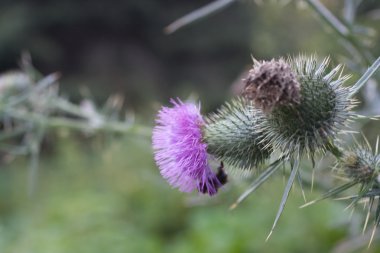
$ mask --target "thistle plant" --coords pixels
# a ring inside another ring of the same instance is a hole
[[[262,107],[264,119],[258,127],[258,131],[262,133],[264,140],[271,143],[274,148],[286,153],[292,153],[297,150],[312,157],[316,151],[326,152],[338,133],[344,129],[349,118],[353,116],[352,109],[355,101],[350,98],[349,89],[343,86],[348,79],[349,75],[342,75],[340,70],[343,66],[339,65],[328,71],[329,58],[325,58],[319,65],[315,56],[301,56],[288,59],[287,64],[282,60],[269,62],[255,63],[249,77],[246,82],[245,95],[249,97],[252,86],[256,86],[258,82],[251,82],[263,75],[272,77],[259,85],[256,93],[253,97],[254,102],[260,99],[261,93],[267,94],[269,89],[271,93],[278,93],[275,100],[271,99],[270,104]],[[276,67],[263,73],[255,73],[254,69],[260,69],[267,65],[275,65],[281,64],[282,68]],[[279,85],[272,86],[273,82]],[[270,112],[266,107],[270,106]]]
[[[30,157],[29,175],[28,182],[28,194],[32,196],[37,186],[39,157],[41,149],[41,145],[47,133],[58,128],[64,128],[87,134],[95,135],[100,133],[113,134],[135,134],[143,136],[150,136],[150,128],[135,124],[132,119],[127,113],[124,119],[120,119],[121,100],[119,96],[111,96],[102,108],[97,108],[93,101],[86,99],[80,104],[73,103],[64,96],[59,93],[59,74],[55,73],[45,76],[45,77],[34,68],[29,55],[24,54],[21,60],[20,70],[11,71],[0,75],[0,122],[1,126],[0,139],[0,150],[9,157],[13,157],[22,155]]]
[[[225,103],[216,112],[202,115],[200,103],[183,102],[179,99],[171,101],[171,105],[162,107],[158,113],[153,130],[135,124],[130,117],[120,117],[121,97],[111,97],[104,107],[97,106],[93,101],[86,99],[79,104],[73,103],[59,93],[59,75],[55,73],[44,77],[31,66],[30,59],[24,58],[21,70],[0,75],[0,120],[2,124],[1,149],[12,155],[29,155],[31,159],[29,184],[31,193],[36,185],[38,162],[41,143],[46,133],[51,129],[66,128],[89,134],[105,133],[132,134],[148,136],[152,133],[152,142],[154,158],[160,173],[170,186],[184,192],[196,191],[201,194],[215,196],[228,181],[226,172],[239,170],[244,172],[253,171],[255,176],[251,184],[230,208],[233,209],[283,167],[288,177],[279,208],[268,238],[278,223],[295,180],[303,187],[301,164],[304,161],[311,162],[314,169],[314,156],[331,154],[336,161],[332,172],[345,182],[329,190],[318,199],[303,205],[307,206],[327,198],[338,198],[351,201],[350,208],[365,202],[366,212],[363,231],[372,218],[374,226],[372,237],[380,221],[380,156],[378,152],[379,140],[374,151],[369,144],[360,144],[341,146],[340,134],[350,127],[350,122],[359,118],[354,109],[357,102],[354,97],[380,67],[380,58],[375,59],[364,46],[353,25],[339,20],[317,0],[304,0],[306,4],[341,38],[351,57],[350,71],[360,73],[360,79],[353,85],[349,75],[344,74],[342,63],[332,67],[329,58],[320,59],[314,55],[272,59],[268,61],[254,60],[252,68],[244,80],[245,86],[240,95]],[[214,2],[178,20],[167,27],[166,32],[172,32],[231,4],[237,0],[215,0]],[[365,68],[373,62],[370,69]],[[344,1],[349,4],[355,1]]]
[[[371,213],[374,212],[373,218],[373,229],[370,240],[368,245],[370,245],[377,227],[380,223],[380,202],[378,197],[380,196],[380,165],[379,142],[379,138],[377,138],[375,150],[372,148],[365,136],[363,136],[365,143],[360,143],[355,140],[355,144],[353,146],[345,148],[341,155],[337,160],[333,170],[334,173],[346,183],[329,190],[319,198],[304,205],[302,207],[308,206],[327,198],[337,198],[343,200],[350,200],[350,204],[346,208],[352,207],[353,208],[364,203],[364,207],[367,211],[363,227],[363,234],[366,229],[371,217]],[[350,194],[352,189],[356,189],[357,193],[353,195]],[[349,196],[339,197],[344,193],[348,192]]]
[[[289,176],[274,223],[268,237],[271,235],[281,215],[293,184],[297,177],[303,194],[303,180],[300,169],[301,160],[308,158],[314,169],[316,156],[330,154],[336,159],[336,170],[349,182],[327,192],[321,199],[342,194],[348,189],[360,185],[359,194],[353,198],[355,205],[365,199],[369,199],[367,221],[375,201],[380,195],[378,191],[378,165],[377,150],[373,153],[359,146],[340,148],[342,134],[347,133],[352,121],[363,117],[353,110],[357,102],[354,97],[380,67],[380,58],[375,59],[363,43],[363,34],[355,33],[355,15],[360,2],[344,1],[344,23],[332,13],[318,0],[305,0],[304,2],[340,40],[350,56],[346,60],[353,71],[361,74],[360,78],[353,86],[350,82],[351,75],[343,74],[343,64],[331,68],[329,58],[319,59],[314,55],[283,58],[266,61],[255,61],[244,82],[245,86],[240,96],[222,106],[217,112],[207,116],[202,128],[203,140],[208,145],[207,150],[211,157],[225,163],[229,167],[240,169],[244,171],[255,171],[257,175],[251,184],[230,208],[235,207],[257,189],[281,168],[290,168],[287,172]],[[231,5],[237,0],[216,0],[176,20],[165,28],[165,32],[171,33]],[[375,216],[375,228],[378,224],[380,207]]]
[[[217,175],[210,167],[209,160],[216,160],[231,167],[246,170],[251,169],[260,173],[252,184],[232,206],[234,208],[261,185],[283,165],[290,164],[290,173],[274,223],[268,237],[272,234],[283,211],[295,179],[298,178],[302,188],[302,179],[300,175],[300,161],[305,155],[311,159],[314,167],[314,157],[316,153],[325,153],[329,151],[341,162],[351,182],[339,189],[346,189],[359,183],[366,187],[362,188],[365,194],[374,189],[374,182],[378,185],[376,174],[379,159],[355,148],[353,152],[346,152],[335,145],[338,140],[338,134],[344,131],[350,119],[354,119],[353,109],[356,101],[352,97],[360,88],[373,72],[373,67],[352,87],[344,86],[350,76],[342,74],[342,64],[329,69],[329,57],[319,62],[315,56],[307,57],[302,55],[294,58],[255,62],[245,81],[245,85],[241,96],[224,105],[216,112],[203,119],[198,108],[194,105],[186,105],[180,101],[172,102],[173,108],[163,107],[158,114],[156,127],[153,132],[153,147],[155,151],[155,159],[163,177],[174,187],[186,192],[196,189],[201,193],[216,194],[221,185]],[[380,60],[374,63],[374,68],[378,68]],[[262,169],[263,165],[268,164],[266,168]]]

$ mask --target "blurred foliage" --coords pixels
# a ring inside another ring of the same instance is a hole
[[[91,1],[30,0],[20,1],[0,1],[0,70],[15,68],[21,51],[26,50],[31,53],[38,69],[45,73],[57,71],[63,72],[62,91],[78,98],[78,87],[88,87],[97,100],[105,100],[108,94],[118,92],[125,96],[127,104],[138,110],[143,111],[150,108],[152,100],[166,101],[171,96],[187,96],[191,91],[199,94],[206,107],[215,107],[222,102],[228,94],[229,87],[239,76],[244,69],[251,64],[250,54],[260,59],[291,54],[318,52],[321,57],[328,55],[337,56],[345,50],[333,35],[325,33],[320,23],[305,6],[297,9],[297,0],[285,5],[278,1],[264,1],[259,6],[252,1],[238,2],[222,12],[168,36],[163,33],[163,28],[175,19],[188,12],[209,2],[205,0],[191,1],[175,1],[171,0],[153,1],[148,0],[114,1],[95,0]],[[366,25],[379,32],[378,18],[367,18],[378,5],[374,0],[361,3],[358,16],[359,21],[364,20]],[[340,13],[343,1],[330,1],[328,7]],[[371,44],[374,54],[378,54],[380,50],[379,44]]]
[[[205,1],[192,2],[135,0],[135,1],[65,1],[54,0],[46,1],[34,1],[13,1],[0,3],[0,19],[4,20],[0,26],[0,68],[6,68],[14,65],[20,50],[28,50],[32,54],[39,69],[43,72],[62,71],[65,77],[63,84],[65,91],[77,96],[78,85],[88,86],[98,99],[104,99],[104,91],[125,93],[129,105],[141,106],[156,98],[178,95],[180,89],[196,90],[200,93],[220,90],[227,87],[241,67],[242,60],[246,62],[250,60],[246,53],[250,43],[246,33],[251,28],[251,13],[242,6],[238,6],[219,16],[211,23],[207,22],[200,27],[191,28],[186,33],[170,36],[163,35],[163,27],[176,17]],[[212,28],[224,22],[230,20],[222,33]],[[212,98],[220,100],[225,92],[221,91],[219,97]],[[237,24],[241,28],[235,30]],[[220,71],[224,68],[229,71]]]
[[[160,176],[152,160],[148,141],[132,137],[106,144],[101,139],[80,141],[67,140],[67,132],[62,132],[55,143],[55,151],[53,156],[42,159],[40,183],[39,188],[33,200],[27,199],[25,193],[25,161],[20,160],[1,169],[0,209],[2,217],[0,231],[0,251],[5,253],[34,252],[38,253],[65,252],[185,252],[306,252],[327,252],[347,234],[348,215],[341,215],[344,206],[333,202],[325,202],[308,209],[297,208],[303,201],[300,193],[293,195],[280,226],[269,243],[265,243],[265,237],[271,226],[283,186],[280,178],[266,185],[238,209],[228,212],[228,205],[231,204],[239,189],[244,187],[244,183],[230,186],[232,191],[223,191],[216,199],[200,196],[191,196],[172,190]]]
[[[284,186],[279,179],[266,184],[237,210],[228,211],[229,206],[247,185],[246,180],[232,180],[230,186],[215,199],[183,194],[172,190],[160,176],[153,162],[149,140],[129,137],[125,139],[102,135],[92,139],[62,130],[57,135],[49,132],[43,143],[38,189],[33,199],[27,198],[28,158],[12,161],[10,156],[3,156],[0,174],[0,253],[120,252],[328,252],[358,229],[357,217],[353,216],[353,224],[349,225],[348,212],[343,213],[344,206],[334,202],[324,202],[307,209],[297,209],[303,202],[300,194],[293,194],[278,228],[268,243],[263,242],[272,224]],[[251,63],[250,55],[263,59],[298,53],[317,53],[321,56],[331,55],[336,63],[344,58],[345,50],[337,37],[325,31],[309,9],[297,8],[299,0],[283,5],[278,1],[264,1],[258,6],[252,1],[240,1],[224,11],[168,36],[163,33],[163,28],[178,17],[209,2],[205,0],[189,1],[162,0],[158,1],[142,0],[118,1],[2,0],[0,4],[0,71],[15,69],[22,50],[30,52],[38,69],[44,73],[63,72],[61,94],[68,94],[78,102],[83,96],[103,102],[112,94],[118,93],[126,97],[126,106],[135,109],[141,118],[148,117],[152,120],[155,101],[165,101],[172,96],[185,97],[191,93],[200,96],[206,112],[216,107],[232,93],[231,84],[240,81],[240,76]],[[362,1],[357,18],[359,24],[364,24],[378,33],[368,33],[373,42],[367,45],[375,55],[380,55],[379,34],[379,0]],[[335,14],[341,14],[343,1],[324,1]],[[366,132],[374,133],[379,124],[371,122],[366,127]],[[368,252],[378,252],[377,240]],[[320,194],[307,195],[311,199]]]

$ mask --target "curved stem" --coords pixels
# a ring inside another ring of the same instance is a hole
[[[354,37],[349,27],[344,24],[337,18],[318,0],[306,0],[305,2],[319,15],[321,19],[341,37],[344,41],[348,43],[357,51],[364,62],[368,65],[373,61],[373,57],[364,47],[358,39]]]
[[[380,66],[380,58],[379,56],[361,77],[355,84],[351,87],[349,96],[351,97],[355,95],[364,85],[372,76],[378,69]]]
[[[50,117],[48,118],[35,113],[20,111],[22,110],[15,110],[9,109],[5,111],[10,114],[15,118],[29,122],[35,123],[47,128],[66,128],[85,131],[106,131],[124,134],[136,134],[145,136],[149,137],[151,133],[151,128],[135,124],[127,124],[120,122],[114,121],[106,122],[95,127],[92,127],[89,123],[85,121],[72,119],[61,117]]]
[[[341,159],[343,155],[343,151],[338,147],[330,140],[330,142],[329,140],[326,146],[326,149],[331,153],[339,160]]]
[[[196,10],[191,12],[188,14],[176,20],[170,24],[164,29],[165,33],[170,34],[185,26],[186,26],[196,21],[206,17],[211,14],[215,13],[217,11],[221,10],[236,1],[237,0],[217,0]]]

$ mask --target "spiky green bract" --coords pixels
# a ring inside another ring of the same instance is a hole
[[[376,228],[379,224],[380,220],[380,202],[378,199],[380,195],[379,168],[380,170],[380,155],[378,154],[379,146],[379,139],[378,137],[375,150],[373,150],[366,139],[366,145],[356,143],[350,150],[346,151],[341,159],[338,161],[336,166],[338,173],[343,174],[349,181],[347,184],[353,183],[351,187],[356,185],[360,185],[357,195],[351,197],[352,201],[351,205],[355,206],[362,200],[369,204],[364,207],[367,207],[367,215],[364,223],[363,232],[365,231],[371,215],[374,223],[374,229],[369,244],[371,243]],[[335,192],[339,194],[345,190]],[[370,214],[374,212],[374,216]]]
[[[377,161],[376,157],[370,150],[361,148],[357,148],[357,149],[350,151],[345,152],[342,158],[338,163],[339,171],[345,176],[352,180],[360,182],[367,182],[371,181],[376,174],[377,174],[375,169],[377,166]]]
[[[270,155],[272,151],[269,145],[262,142],[262,138],[257,132],[257,126],[261,120],[260,113],[253,107],[252,103],[242,98],[238,98],[226,104],[219,109],[218,112],[206,118],[206,123],[203,129],[204,140],[208,147],[208,153],[213,155],[218,159],[230,166],[242,169],[248,169],[256,167],[263,163]]]
[[[379,140],[377,140],[376,148],[377,149],[373,150],[367,140],[367,144],[361,144],[356,141],[354,145],[347,150],[343,152],[343,156],[337,160],[335,167],[335,171],[341,176],[347,178],[347,180],[352,181],[366,185],[366,189],[371,189],[374,187],[380,189],[380,183],[378,178],[380,170],[380,155],[378,154],[378,150]]]
[[[380,160],[380,156],[378,152],[379,148],[379,139],[378,137],[375,150],[373,150],[366,139],[367,145],[356,143],[350,149],[343,151],[343,155],[337,162],[335,166],[335,171],[345,179],[346,183],[330,190],[317,199],[304,205],[303,207],[308,206],[324,199],[341,195],[353,187],[357,187],[358,191],[356,195],[340,198],[344,200],[351,200],[349,207],[353,207],[360,203],[364,202],[367,209],[367,215],[364,222],[363,233],[366,228],[372,212],[374,215],[372,217],[374,221],[374,228],[378,227],[380,220],[380,201],[378,200],[380,196],[380,184],[379,180]]]
[[[264,141],[271,144],[275,149],[279,149],[286,153],[292,153],[296,150],[303,153],[313,156],[316,151],[324,151],[328,150],[328,145],[344,127],[348,119],[353,115],[351,110],[355,102],[350,98],[348,88],[343,87],[344,82],[350,77],[346,75],[342,76],[341,73],[342,66],[338,65],[330,71],[328,71],[329,59],[325,58],[319,65],[316,57],[299,56],[295,58],[290,58],[287,60],[295,73],[300,84],[300,101],[298,104],[284,105],[280,105],[276,107],[269,113],[264,114],[264,120],[260,123],[259,130],[264,136]]]

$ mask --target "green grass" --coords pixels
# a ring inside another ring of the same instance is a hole
[[[344,206],[328,201],[303,209],[298,208],[303,202],[298,189],[292,194],[284,213],[270,241],[264,242],[277,210],[284,185],[280,177],[267,183],[234,211],[229,211],[228,207],[245,188],[235,179],[215,198],[201,197],[196,194],[184,194],[170,188],[160,175],[153,162],[149,141],[135,138],[127,138],[104,144],[97,140],[82,139],[78,141],[71,138],[59,137],[54,143],[50,156],[42,157],[38,188],[33,198],[28,200],[26,182],[27,176],[26,161],[18,160],[10,166],[5,166],[0,173],[0,219],[0,253],[55,253],[78,252],[82,253],[155,252],[191,253],[196,252],[327,252],[347,234],[348,212],[343,212]]]

